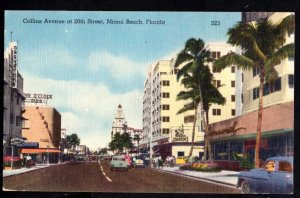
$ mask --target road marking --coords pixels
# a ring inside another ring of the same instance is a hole
[[[109,182],[113,182],[112,181],[108,176],[107,177],[104,171],[100,161],[99,160],[100,166],[100,170],[101,168],[102,173]]]

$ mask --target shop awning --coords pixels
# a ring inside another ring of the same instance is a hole
[[[42,153],[60,153],[61,151],[57,149],[48,149],[44,148],[32,149],[25,149],[27,148],[23,149],[22,148],[21,153],[31,154]]]

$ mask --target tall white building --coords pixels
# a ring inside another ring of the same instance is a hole
[[[112,126],[111,137],[111,141],[113,138],[113,137],[116,133],[120,133],[121,134],[125,132],[125,130],[124,126],[126,125],[126,131],[130,136],[133,139],[135,135],[139,135],[141,139],[142,131],[141,129],[138,129],[128,126],[126,120],[125,121],[125,116],[121,104],[119,104]],[[136,141],[133,140],[132,143],[133,141],[134,146],[138,146]]]
[[[226,98],[226,104],[222,105],[212,104],[209,110],[209,123],[213,123],[217,122],[234,117],[238,115],[241,115],[242,111],[242,105],[241,101],[242,93],[242,72],[234,65],[226,68],[220,71],[212,69],[212,65],[210,62],[210,69],[213,74],[214,78],[213,83],[219,90],[222,96]],[[212,58],[217,59],[224,55],[228,54],[230,52],[237,52],[237,48],[223,42],[216,42],[212,43],[208,43],[207,47],[211,52]]]
[[[22,138],[22,132],[21,134],[22,126],[22,104],[25,98],[23,92],[23,78],[18,70],[18,47],[17,42],[10,42],[8,47],[4,53],[4,87],[3,98],[4,102],[3,111],[3,155],[11,155],[11,148],[12,150],[11,141],[12,138]],[[14,156],[18,156],[18,150],[14,148]]]

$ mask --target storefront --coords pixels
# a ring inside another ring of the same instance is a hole
[[[29,155],[31,156],[33,161],[38,164],[45,164],[49,162],[50,163],[58,163],[61,151],[57,150],[59,149],[45,148],[23,148],[20,152],[24,155],[22,156]]]
[[[257,111],[245,114],[244,115],[220,122],[211,124],[210,126],[210,131],[208,136],[211,142],[213,157],[214,161],[231,162],[236,161],[235,155],[244,156],[248,155],[251,163],[253,162],[254,158],[255,150],[257,119]],[[263,111],[262,132],[260,150],[260,155],[261,163],[263,163],[267,158],[277,156],[293,156],[294,142],[293,136],[294,128],[294,103],[290,102],[265,108]]]

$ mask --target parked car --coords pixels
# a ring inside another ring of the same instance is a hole
[[[145,168],[146,164],[145,165],[144,157],[142,156],[136,156],[138,157],[134,157],[136,158],[133,165],[134,165],[135,168],[140,167],[141,167]]]
[[[271,157],[273,158],[268,158],[262,168],[254,169],[249,170],[251,171],[241,171],[238,176],[238,180],[237,187],[241,187],[242,193],[274,193],[278,194],[285,193],[293,193],[293,157]]]
[[[183,156],[179,156],[181,157],[177,157],[175,162],[177,165],[181,165],[187,163],[185,161],[185,157]]]
[[[128,163],[124,156],[112,156],[112,158],[109,164],[110,164],[110,170],[112,171],[117,170],[115,171],[120,170],[128,171],[129,167],[128,168]]]

